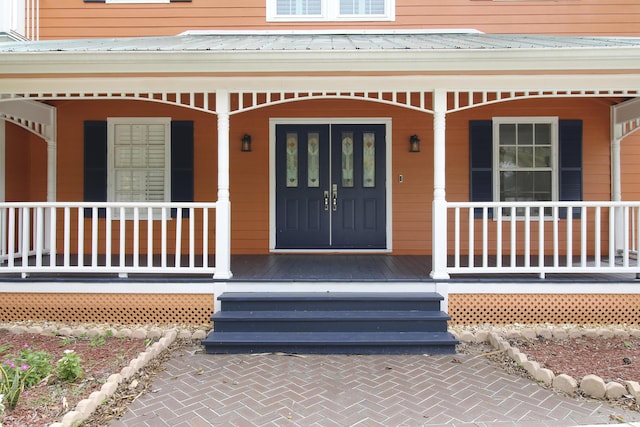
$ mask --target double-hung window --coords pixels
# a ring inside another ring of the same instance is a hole
[[[558,119],[554,117],[535,117],[531,118],[513,117],[506,118],[494,118],[493,122],[494,200],[507,202],[518,201],[530,202],[551,201],[558,200],[558,164],[557,160],[558,134]],[[515,211],[518,216],[524,215],[524,208],[519,208]],[[538,209],[531,209],[532,215],[539,215]],[[503,214],[509,215],[511,211],[504,211]],[[545,211],[545,215],[550,215],[550,211]]]
[[[273,21],[391,21],[395,19],[395,0],[267,0],[267,21]]]
[[[171,200],[171,145],[171,123],[170,118],[110,118],[108,122],[108,200],[114,202],[167,202]]]

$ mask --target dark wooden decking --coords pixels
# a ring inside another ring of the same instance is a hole
[[[408,255],[360,254],[272,254],[270,255],[233,255],[231,261],[232,281],[392,281],[396,282],[421,281],[433,281],[429,276],[432,268],[430,256]],[[636,275],[632,273],[622,273],[618,274],[547,274],[546,279],[551,280],[580,282],[597,281],[607,282],[612,281],[621,282],[636,281]],[[541,280],[537,274],[528,273],[526,274],[493,274],[453,275],[450,280],[488,281]]]
[[[320,280],[327,281],[353,280],[358,281],[412,281],[429,280],[429,274],[431,270],[431,257],[425,256],[358,255],[342,254],[319,255],[315,254],[278,254],[276,255],[240,255],[232,256],[231,267],[234,276],[233,280],[267,281],[282,280],[316,281]]]

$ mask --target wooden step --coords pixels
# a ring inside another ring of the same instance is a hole
[[[266,353],[276,352],[312,354],[454,354],[457,341],[449,332],[314,332],[310,333],[300,332],[214,332],[202,341],[207,354]]]
[[[439,311],[443,296],[433,292],[377,292],[371,293],[361,292],[226,292],[219,297],[224,311],[257,311],[261,310],[274,311],[294,310],[299,311],[323,311],[336,310],[349,311],[362,310],[366,311],[377,310],[388,310],[392,311],[405,310]]]
[[[440,311],[365,311],[361,310],[353,311],[337,311],[223,311],[216,313],[213,317],[215,331],[220,332],[349,332],[433,332],[447,331],[447,323],[450,318],[447,314]]]

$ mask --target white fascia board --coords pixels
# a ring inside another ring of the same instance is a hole
[[[251,76],[208,77],[204,76],[140,77],[123,76],[106,78],[102,76],[90,77],[20,78],[22,77],[0,78],[0,94],[43,93],[63,94],[68,93],[156,93],[177,91],[182,92],[214,92],[220,90],[250,92],[279,92],[283,91],[296,92],[365,92],[394,91],[403,92],[420,90],[427,91],[436,89],[466,91],[585,91],[636,90],[640,89],[640,73],[630,74],[607,73],[601,74],[541,74],[502,74],[480,75],[476,74],[454,75],[381,75],[369,76],[347,75],[325,76],[287,76],[286,80],[279,76],[266,76],[258,78]],[[0,103],[11,100],[11,98],[0,98]]]
[[[200,51],[150,52],[23,52],[0,53],[0,74],[41,74],[60,73],[83,74],[141,73],[145,74],[162,73],[291,73],[338,72],[361,73],[384,72],[414,72],[419,73],[442,72],[551,71],[628,70],[640,70],[640,48],[618,47],[614,48],[548,49],[426,50],[342,51],[229,51],[207,52]]]

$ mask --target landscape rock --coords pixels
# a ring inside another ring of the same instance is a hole
[[[636,400],[638,402],[640,402],[640,384],[636,381],[625,381],[624,383],[627,389],[629,394],[633,396]]]
[[[555,375],[551,370],[544,368],[539,368],[535,373],[534,377],[536,380],[541,382],[548,386],[552,385]]]
[[[617,382],[610,382],[606,384],[606,389],[605,393],[607,399],[611,400],[615,400],[620,398],[625,395],[627,391],[626,387],[621,384]]]
[[[577,381],[572,377],[568,375],[564,374],[560,374],[555,377],[552,384],[554,389],[571,395],[575,393],[578,387]]]
[[[586,375],[580,383],[580,388],[588,395],[595,398],[604,398],[606,394],[606,386],[602,378],[598,376],[594,375]]]

